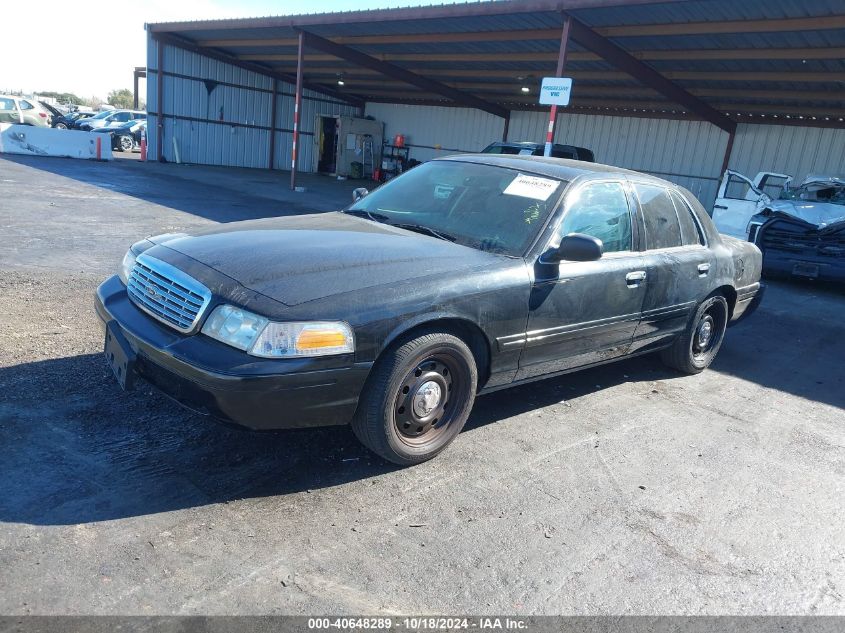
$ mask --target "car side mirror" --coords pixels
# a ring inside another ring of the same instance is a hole
[[[357,202],[369,194],[369,190],[365,188],[361,187],[362,188],[357,188],[353,190],[352,195],[353,202]]]
[[[603,254],[603,244],[601,240],[595,237],[589,235],[577,233],[572,233],[563,237],[559,247],[551,251],[545,255],[544,259],[549,262],[572,261],[579,261],[583,262],[599,260]]]

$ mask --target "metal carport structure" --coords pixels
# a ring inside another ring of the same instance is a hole
[[[501,118],[504,136],[512,112],[537,110],[536,96],[540,78],[556,73],[564,24],[570,23],[565,72],[575,80],[570,113],[709,122],[728,135],[722,163],[727,164],[738,122],[845,129],[845,5],[839,0],[781,0],[737,2],[733,0],[510,0],[504,1],[292,16],[153,24],[147,26],[151,44],[160,52],[169,45],[252,72],[311,90],[354,109],[377,103],[470,107]],[[285,126],[293,132],[293,121],[276,120],[275,109],[270,131]],[[163,110],[163,91],[158,89],[149,109]],[[164,117],[157,120],[157,156],[165,145],[161,138]],[[289,96],[302,99],[301,88]],[[165,73],[158,73],[159,89]]]

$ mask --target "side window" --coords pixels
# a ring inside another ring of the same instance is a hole
[[[674,203],[680,224],[681,230],[682,241],[684,245],[704,245],[705,241],[698,224],[694,218],[692,209],[689,206],[678,192],[672,191],[671,196]]]
[[[780,197],[784,190],[784,186],[787,179],[772,174],[768,174],[762,178],[758,188],[774,200],[776,200]]]
[[[130,113],[126,112],[121,112],[116,114],[113,120],[117,122],[128,122],[130,119]]]
[[[632,228],[630,212],[624,188],[620,183],[609,183],[588,184],[575,193],[577,197],[567,201],[567,210],[561,226],[561,236],[576,233],[586,234],[602,240],[605,253],[632,250]]]
[[[750,183],[746,180],[730,173],[724,197],[730,199],[746,200],[749,193],[754,193]]]
[[[15,107],[14,100],[5,98],[0,98],[0,111],[12,111],[16,109]]]
[[[646,247],[650,250],[682,246],[681,232],[678,217],[673,203],[667,190],[659,186],[640,184],[634,185],[641,206],[646,231]]]
[[[23,110],[29,110],[35,108],[32,104],[25,100],[21,100],[19,101],[20,109]]]

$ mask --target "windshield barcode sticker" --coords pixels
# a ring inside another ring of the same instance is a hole
[[[558,187],[560,181],[521,174],[513,180],[503,192],[504,194],[529,198],[542,201],[546,201]]]

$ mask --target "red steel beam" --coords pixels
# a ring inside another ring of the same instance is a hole
[[[438,81],[419,75],[399,66],[383,61],[352,48],[338,44],[307,31],[299,31],[304,37],[305,46],[332,55],[362,67],[370,69],[392,78],[417,87],[425,91],[441,95],[457,103],[482,110],[503,118],[508,117],[508,111],[504,108],[473,95],[451,87]]]
[[[732,134],[736,129],[736,123],[720,112],[671,81],[606,38],[600,35],[576,19],[572,19],[571,37],[583,47],[595,53],[619,69],[629,74],[644,84],[659,92],[672,101],[680,105],[727,132]]]

